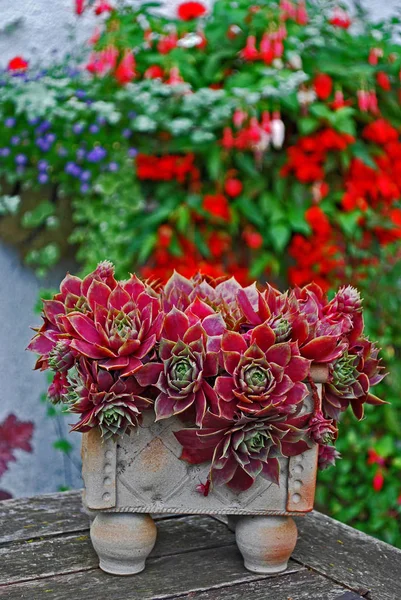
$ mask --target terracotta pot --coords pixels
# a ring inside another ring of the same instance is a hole
[[[226,486],[217,487],[206,497],[196,492],[196,486],[207,479],[209,465],[191,465],[179,459],[182,449],[173,433],[184,426],[176,417],[155,423],[153,412],[144,417],[143,425],[129,435],[125,435],[116,442],[109,440],[103,442],[97,428],[83,435],[82,449],[85,508],[95,517],[91,530],[92,541],[100,559],[100,568],[115,574],[132,574],[143,570],[146,558],[153,548],[156,538],[155,527],[149,513],[229,515],[229,526],[236,527],[236,539],[247,569],[260,573],[279,572],[286,569],[288,560],[296,544],[297,528],[291,516],[300,516],[312,510],[314,501],[318,453],[317,445],[295,457],[280,459],[280,486],[259,477],[249,490],[236,494]],[[327,369],[314,367],[312,375],[321,396],[321,382],[326,381]],[[303,410],[310,410],[314,402],[311,394],[305,399]]]

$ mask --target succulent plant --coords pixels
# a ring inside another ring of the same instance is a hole
[[[163,335],[174,339],[162,338],[159,348],[160,363],[154,363],[150,362],[137,371],[138,381],[143,385],[153,385],[161,390],[155,402],[156,420],[164,419],[188,410],[192,408],[195,415],[195,423],[200,426],[208,406],[216,405],[217,399],[215,392],[205,378],[216,377],[218,370],[218,353],[219,347],[214,347],[214,336],[208,336],[200,320],[191,325],[188,315],[174,308],[166,317],[163,331]],[[211,325],[212,331],[219,331],[219,324],[218,315],[210,315],[217,323]],[[208,326],[207,315],[202,322]]]
[[[74,363],[76,357],[76,353],[71,349],[70,344],[70,340],[64,340],[56,343],[56,344],[49,354],[48,360],[49,368],[57,372],[64,373],[71,369]]]
[[[308,433],[311,439],[315,442],[319,444],[329,444],[336,440],[338,432],[336,425],[334,421],[330,419],[326,419],[321,411],[317,411],[313,416],[309,422],[308,427]]]
[[[362,301],[357,290],[350,286],[342,287],[330,302],[318,285],[312,284],[282,293],[269,285],[260,289],[254,284],[243,288],[233,277],[215,280],[199,273],[189,280],[175,272],[165,286],[146,283],[133,275],[126,281],[116,282],[112,263],[105,261],[83,279],[67,274],[54,298],[43,302],[43,324],[27,347],[40,354],[36,367],[56,371],[49,392],[50,401],[66,403],[70,411],[81,415],[73,430],[85,432],[97,426],[104,437],[114,439],[140,425],[143,411],[152,406],[157,421],[177,415],[190,427],[175,433],[183,447],[182,458],[192,463],[211,462],[209,478],[197,487],[206,496],[213,485],[226,484],[237,492],[248,489],[258,475],[278,484],[279,458],[299,454],[315,443],[319,445],[319,464],[323,469],[334,463],[338,453],[334,447],[337,436],[337,419],[349,405],[359,419],[363,416],[364,403],[383,404],[370,390],[384,377],[376,346],[363,337]],[[311,378],[311,363],[328,364],[329,379],[323,385],[322,404],[316,396],[316,387]],[[304,401],[309,392],[306,381],[316,401],[310,413]]]
[[[52,404],[57,404],[65,401],[66,396],[68,392],[69,382],[65,373],[61,372],[57,372],[54,376],[53,380],[48,389],[48,398]]]
[[[350,405],[356,417],[362,419],[364,412],[364,403],[373,404],[381,404],[385,403],[370,392],[370,388],[380,382],[386,375],[378,357],[378,350],[375,345],[365,338],[360,338],[355,346],[351,348],[335,361],[329,365],[329,381],[324,385],[323,396],[323,406],[325,414],[337,421],[341,413]]]
[[[237,332],[228,332],[223,336],[222,347],[222,357],[224,369],[229,374],[220,376],[216,379],[215,389],[219,397],[219,413],[227,418],[232,418],[236,412],[240,411],[254,415],[263,416],[273,408],[284,414],[294,413],[308,393],[308,389],[302,381],[307,377],[310,367],[310,361],[300,356],[298,348],[296,343],[286,342],[275,344],[275,332],[267,325],[260,325],[250,331],[248,341]]]
[[[140,423],[142,418],[142,411],[152,406],[152,401],[143,395],[145,390],[139,385],[134,376],[122,378],[118,373],[108,371],[100,367],[97,362],[89,362],[86,358],[81,358],[78,364],[76,373],[68,389],[69,412],[81,414],[79,422],[72,427],[73,431],[87,432],[94,427],[99,426],[103,437],[107,438],[120,436],[127,432],[128,433]]]
[[[337,459],[342,457],[335,447],[330,445],[320,444],[318,451],[318,465],[319,469],[323,470],[331,466],[334,466]]]
[[[241,414],[234,420],[226,419],[208,412],[205,416],[202,429],[186,429],[176,432],[175,436],[183,447],[181,458],[192,464],[200,464],[207,461],[212,461],[208,479],[213,486],[226,484],[235,492],[243,491],[251,487],[258,475],[278,485],[280,472],[279,457],[291,456],[301,453],[309,447],[307,432],[304,426],[310,415],[289,418],[273,408],[266,416],[257,418]]]

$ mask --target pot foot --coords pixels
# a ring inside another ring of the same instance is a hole
[[[93,546],[99,558],[99,566],[105,572],[117,575],[132,575],[144,571],[146,559],[152,550],[155,544],[157,531],[154,522],[148,514],[103,512],[98,514],[92,524],[90,532]]]
[[[271,574],[282,572],[287,568],[288,561],[295,547],[297,539],[297,529],[294,520],[290,517],[262,516],[249,516],[238,519],[236,526],[236,539],[237,545],[244,559],[244,567],[251,572]]]

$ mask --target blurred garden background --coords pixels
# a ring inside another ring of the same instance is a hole
[[[334,517],[401,548],[401,317],[401,46],[397,2],[340,5],[336,2],[292,0],[228,0],[156,3],[78,0],[63,0],[54,6],[39,0],[3,7],[0,25],[0,211],[1,317],[0,498],[80,487],[79,434],[68,435],[69,418],[44,402],[47,380],[32,373],[34,358],[23,351],[30,337],[29,325],[40,324],[34,310],[40,297],[49,297],[67,269],[82,275],[104,258],[112,261],[120,278],[134,271],[148,279],[165,281],[175,269],[189,277],[200,269],[211,276],[233,275],[242,283],[267,280],[281,289],[314,281],[330,293],[340,285],[351,283],[363,292],[367,330],[380,343],[388,374],[377,393],[391,404],[381,407],[366,406],[366,418],[359,424],[351,414],[344,417],[337,447],[343,456],[336,467],[320,473],[316,507]]]

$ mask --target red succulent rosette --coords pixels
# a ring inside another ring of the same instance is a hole
[[[67,391],[67,401],[71,403],[70,412],[79,413],[81,417],[78,423],[72,427],[73,431],[87,432],[98,425],[104,438],[116,437],[122,435],[138,425],[142,419],[142,411],[147,409],[152,405],[152,401],[148,398],[145,389],[139,385],[134,376],[122,378],[118,372],[110,372],[100,367],[97,361],[91,361],[81,358],[77,366],[77,372]]]
[[[222,360],[227,376],[223,375],[216,378],[215,389],[219,398],[219,414],[231,419],[236,412],[241,411],[248,414],[262,416],[268,413],[273,406],[278,412],[283,414],[294,413],[308,393],[307,386],[302,382],[310,372],[310,361],[300,356],[297,344],[288,342],[276,344],[274,331],[267,325],[261,325],[250,331],[248,339],[236,332],[228,332],[223,336],[222,347]]]
[[[181,458],[192,464],[200,464],[211,460],[211,467],[208,479],[212,485],[221,485],[225,484],[235,492],[249,490],[258,475],[278,485],[280,471],[279,458],[297,455],[309,448],[311,444],[305,426],[311,414],[295,417],[289,417],[272,408],[264,417],[256,418],[241,414],[234,421],[208,412],[205,416],[202,429],[185,429],[174,433],[177,439],[183,447]]]
[[[216,405],[217,399],[216,394],[207,379],[215,377],[218,372],[218,356],[221,334],[224,330],[224,326],[221,321],[221,317],[206,305],[199,301],[194,303],[187,309],[188,315],[175,308],[166,315],[162,337],[159,348],[160,363],[151,362],[143,366],[137,373],[138,381],[143,385],[153,385],[161,391],[155,401],[156,420],[165,419],[177,414],[188,413],[189,409],[193,409],[195,424],[201,425],[208,406]]]
[[[37,365],[47,368],[49,355],[59,341],[69,340],[69,350],[93,360],[100,360],[103,367],[110,370],[119,369],[123,375],[129,375],[142,365],[142,359],[152,350],[160,336],[164,317],[160,305],[160,300],[153,291],[134,275],[128,281],[117,283],[109,264],[101,264],[95,272],[86,277],[83,281],[76,277],[69,276],[61,283],[60,292],[53,300],[45,301],[43,309],[45,323],[27,348],[42,354]]]

